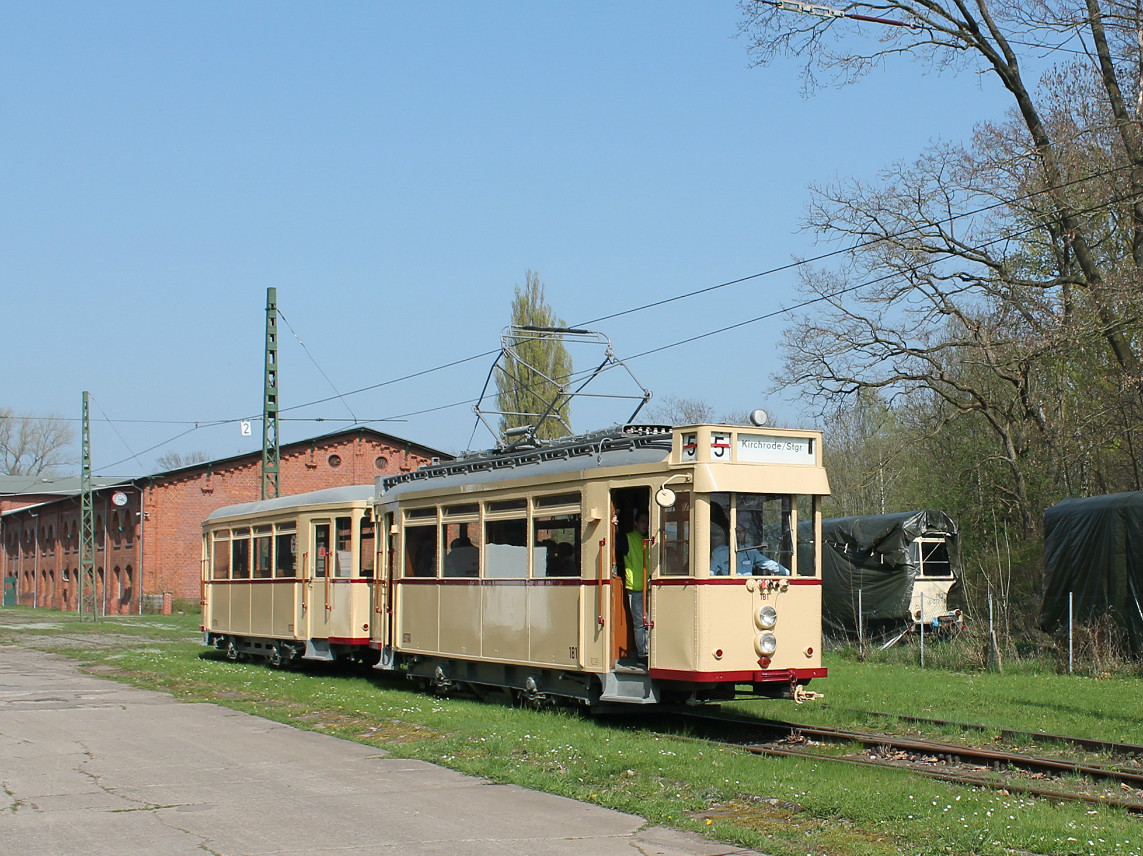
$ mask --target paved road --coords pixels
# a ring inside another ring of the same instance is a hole
[[[0,646],[0,853],[24,856],[154,856],[343,856],[361,854],[406,856],[716,856],[753,853],[663,828],[646,827],[642,818],[513,786],[498,785],[421,762],[391,758],[382,750],[279,724],[210,704],[177,702],[170,696],[84,675],[68,659],[18,647]]]

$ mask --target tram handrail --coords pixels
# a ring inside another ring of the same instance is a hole
[[[607,542],[605,538],[599,541],[599,561],[597,591],[597,626],[605,626],[605,619],[603,614],[604,608],[604,589],[606,578],[606,565],[607,553],[606,546]]]
[[[308,610],[307,593],[308,586],[311,584],[308,575],[308,564],[309,552],[303,552],[302,561],[302,609],[304,613]]]
[[[327,556],[325,567],[324,586],[325,608],[328,612],[332,610],[332,606],[330,600],[330,592],[331,578],[334,564],[336,561],[336,554],[333,556]]]

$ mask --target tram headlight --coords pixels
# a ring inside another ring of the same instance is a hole
[[[755,618],[757,626],[762,630],[770,630],[775,627],[777,620],[777,613],[775,608],[770,605],[764,605],[759,608]]]
[[[760,633],[756,639],[755,644],[756,652],[763,657],[769,657],[775,652],[777,645],[777,640],[774,634],[770,633]]]

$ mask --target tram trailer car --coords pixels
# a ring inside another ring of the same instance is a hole
[[[804,686],[827,673],[821,664],[821,497],[828,493],[819,432],[704,424],[678,427],[626,426],[528,449],[483,453],[377,481],[373,487],[341,488],[220,509],[204,522],[203,625],[205,641],[232,656],[255,655],[275,664],[294,659],[354,659],[404,674],[435,690],[471,689],[479,695],[508,693],[525,703],[570,702],[597,710],[619,705],[694,703],[732,698],[741,693],[801,701],[816,696]],[[643,624],[634,628],[626,601],[622,548],[640,513],[648,514],[649,528],[642,540]],[[647,633],[649,658],[640,662],[634,637],[639,629]]]

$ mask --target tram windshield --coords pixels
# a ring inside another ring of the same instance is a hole
[[[789,576],[795,560],[794,538],[797,498],[786,494],[714,493],[709,498],[710,573],[714,576]],[[813,569],[798,569],[812,575]]]

